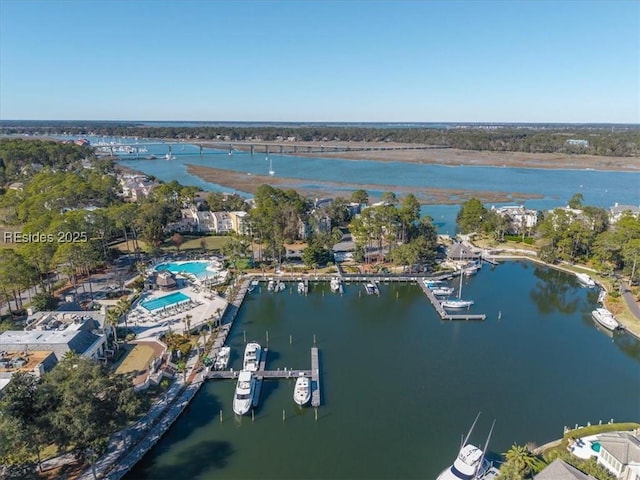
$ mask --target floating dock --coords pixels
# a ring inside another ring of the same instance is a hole
[[[425,285],[423,281],[417,282],[439,315],[443,320],[479,320],[481,321],[486,319],[486,314],[449,314],[444,308],[441,303],[436,297],[434,293]]]
[[[311,350],[311,369],[312,389],[312,393],[311,404],[314,408],[320,406],[321,401],[320,390],[320,372],[319,365],[318,348],[314,346]]]

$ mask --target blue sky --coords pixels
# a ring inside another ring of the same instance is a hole
[[[0,0],[0,119],[196,120],[213,121],[550,122],[593,122],[640,123],[640,1],[355,1],[263,1],[42,0]]]

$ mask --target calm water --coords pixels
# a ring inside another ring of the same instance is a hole
[[[441,322],[417,285],[381,285],[381,298],[366,296],[360,284],[347,285],[344,297],[329,293],[328,284],[314,284],[306,298],[288,290],[279,294],[255,293],[247,297],[230,337],[233,369],[240,368],[245,336],[265,344],[268,331],[270,353],[267,368],[309,368],[314,333],[319,344],[322,375],[322,403],[316,423],[312,409],[299,409],[292,400],[293,380],[266,380],[254,423],[250,417],[234,418],[231,407],[235,383],[231,381],[209,381],[174,426],[127,478],[131,479],[334,478],[433,479],[455,456],[461,439],[478,411],[483,413],[471,440],[482,444],[494,417],[497,421],[490,447],[495,453],[507,450],[512,444],[533,441],[540,444],[560,437],[563,426],[610,420],[640,420],[640,343],[625,334],[611,337],[596,328],[589,314],[596,302],[597,292],[580,287],[573,276],[525,262],[509,262],[493,268],[486,266],[477,276],[465,280],[464,296],[475,299],[474,312],[489,314],[485,322]],[[219,411],[223,409],[223,422],[219,422]]]

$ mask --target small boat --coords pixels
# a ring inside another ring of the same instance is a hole
[[[598,308],[592,311],[592,315],[595,320],[601,325],[609,330],[614,331],[620,327],[619,323],[614,316],[608,309],[604,308]]]
[[[272,166],[272,161],[270,157],[269,160],[269,172],[268,170],[269,175],[273,176],[275,173]]]
[[[474,304],[474,300],[462,300],[461,298],[463,282],[463,275],[461,272],[460,277],[460,284],[457,299],[447,299],[441,302],[441,303],[444,308],[455,309],[467,308]]]
[[[463,272],[465,276],[471,276],[475,274],[479,271],[481,267],[477,265],[476,265],[469,267],[465,268]]]
[[[379,289],[374,283],[368,282],[369,283],[365,283],[364,287],[367,294],[370,295],[378,295],[380,294]]]
[[[275,283],[273,279],[272,279],[268,281],[268,285],[267,288],[270,292],[274,291],[275,285]]]
[[[454,288],[450,287],[446,287],[442,286],[444,287],[435,287],[430,289],[434,295],[439,296],[447,296],[451,295],[454,291]]]
[[[311,384],[309,378],[305,376],[301,373],[299,377],[296,380],[294,390],[294,400],[298,405],[303,406],[308,403],[311,397]]]
[[[262,354],[262,349],[260,345],[256,342],[250,342],[246,344],[243,362],[243,370],[252,371],[257,371],[258,369]]]
[[[214,364],[214,370],[225,370],[228,366],[230,355],[230,346],[224,346],[220,348],[220,349],[216,357]]]
[[[283,282],[279,280],[278,279],[275,283],[274,290],[276,292],[284,291],[286,288],[286,284]]]
[[[576,273],[575,275],[580,283],[589,288],[595,287],[596,286],[596,282],[587,274],[583,273]]]
[[[458,480],[462,479],[469,480],[492,480],[498,477],[499,471],[485,458],[485,454],[495,423],[495,419],[494,421],[483,449],[467,443],[480,414],[480,412],[477,417],[463,442],[457,457],[453,464],[440,473],[436,480]]]
[[[233,401],[233,411],[238,415],[243,415],[248,413],[253,402],[253,397],[255,389],[255,379],[252,371],[241,371],[239,375]]]
[[[306,287],[303,281],[299,281],[297,285],[297,289],[298,293],[303,294],[307,294]]]
[[[330,288],[332,292],[337,293],[335,292],[340,292],[341,288],[341,279],[338,277],[332,277],[330,281]]]

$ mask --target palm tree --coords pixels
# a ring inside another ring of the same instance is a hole
[[[523,474],[523,477],[532,477],[536,473],[544,466],[544,462],[539,457],[535,455],[525,446],[518,445],[514,444],[504,455],[507,463],[513,465],[517,470]]]
[[[188,314],[184,317],[185,327],[186,327],[185,334],[185,335],[189,335],[191,328],[191,323],[192,315]]]

